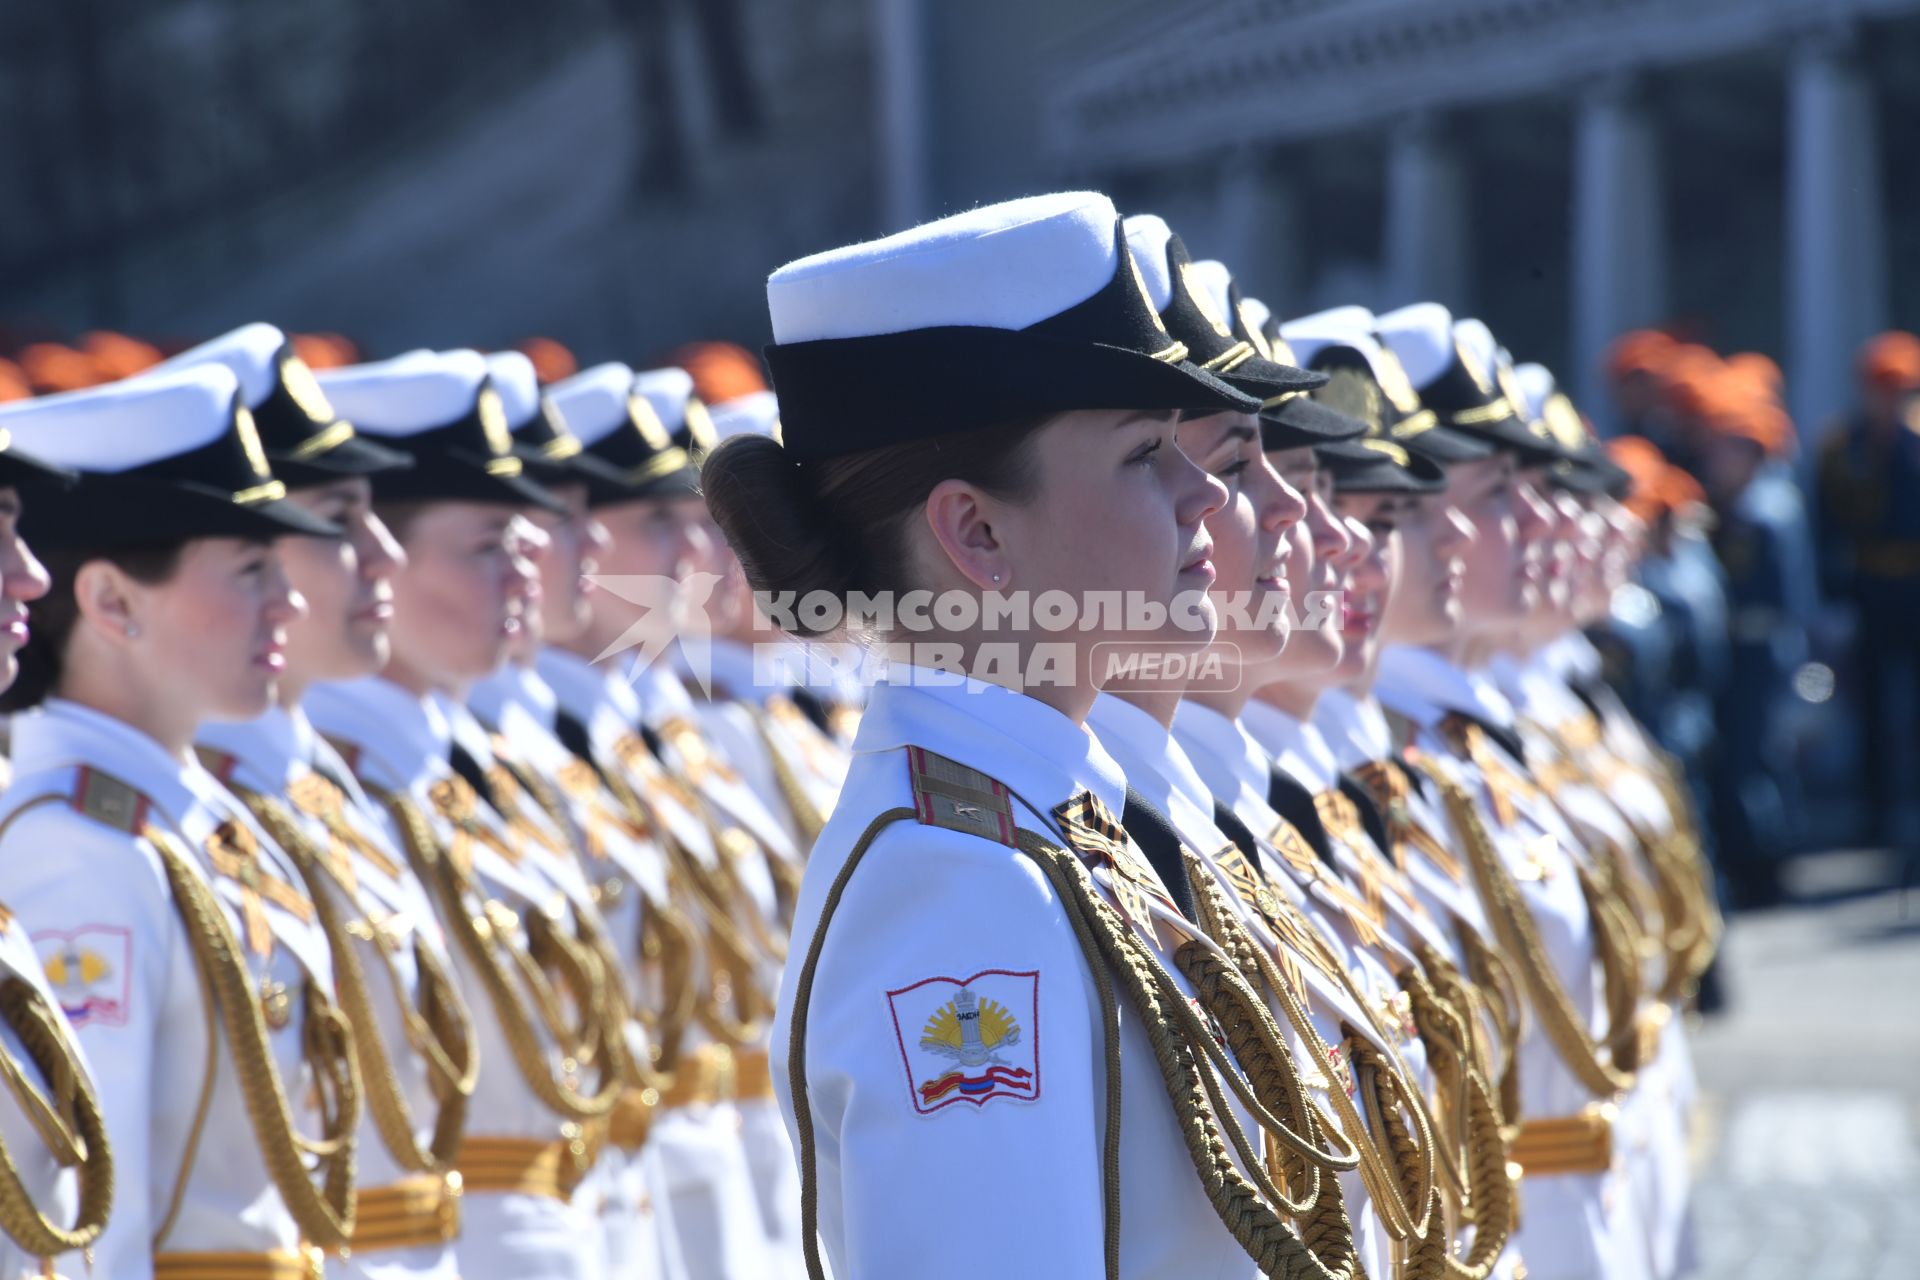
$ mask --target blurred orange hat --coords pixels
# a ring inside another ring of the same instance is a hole
[[[1767,394],[1778,397],[1784,387],[1784,378],[1780,366],[1765,354],[1757,352],[1741,352],[1728,357],[1725,363],[1728,370]]]
[[[1859,376],[1869,386],[1884,390],[1920,390],[1920,337],[1904,331],[1889,331],[1869,340],[1861,349],[1858,359]]]
[[[33,392],[25,373],[12,361],[0,357],[0,402],[30,398]]]
[[[683,368],[693,376],[695,394],[708,405],[717,405],[751,394],[768,390],[769,386],[759,359],[745,348],[730,342],[709,341],[686,344],[667,354],[662,363]]]
[[[294,334],[291,340],[296,354],[310,369],[330,369],[344,367],[359,362],[359,353],[355,344],[338,333],[322,333]]]
[[[1697,481],[1683,469],[1672,465],[1652,442],[1640,436],[1623,436],[1608,441],[1605,447],[1609,458],[1629,474],[1632,487],[1623,504],[1642,520],[1650,523],[1665,514],[1705,502],[1705,494]]]
[[[523,341],[515,347],[532,362],[538,380],[543,386],[572,376],[579,371],[578,360],[568,348],[556,340],[535,335]]]
[[[1795,435],[1791,419],[1779,402],[1770,395],[1757,394],[1736,375],[1724,377],[1714,391],[1710,408],[1703,416],[1713,434],[1753,440],[1770,455],[1783,456],[1792,451]]]
[[[43,342],[28,345],[17,353],[18,363],[36,394],[49,394],[81,389],[98,385],[108,379],[102,375],[90,355],[59,343]]]
[[[81,336],[80,347],[91,359],[96,370],[103,381],[113,381],[133,376],[159,363],[163,357],[159,349],[151,343],[112,331],[91,331]]]
[[[1605,354],[1605,367],[1610,378],[1617,381],[1637,373],[1657,373],[1678,344],[1670,335],[1655,329],[1641,329],[1627,332],[1614,340]]]

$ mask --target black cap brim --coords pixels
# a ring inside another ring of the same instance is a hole
[[[447,449],[428,454],[414,454],[415,466],[404,470],[378,473],[372,478],[377,500],[402,502],[461,501],[500,505],[537,507],[556,514],[565,513],[565,505],[549,491],[524,473],[524,463],[516,457],[479,457],[461,449]],[[499,464],[509,459],[517,465],[511,473],[503,471]]]
[[[1331,474],[1335,493],[1390,493],[1423,494],[1443,491],[1447,485],[1444,470],[1431,459],[1404,449],[1400,450],[1406,460],[1404,465],[1385,449],[1398,447],[1386,441],[1369,442],[1353,440],[1336,442],[1316,447],[1316,457]]]
[[[701,496],[700,473],[695,467],[685,466],[637,482],[619,478],[611,482],[595,479],[588,480],[589,505],[596,508],[614,506],[629,502],[650,501]]]
[[[41,489],[65,490],[72,487],[78,478],[74,472],[58,467],[15,449],[0,447],[0,485]]]
[[[1491,443],[1449,428],[1435,426],[1404,434],[1396,427],[1389,427],[1387,437],[1413,453],[1425,457],[1441,466],[1483,460],[1496,451]]]
[[[411,468],[414,464],[411,456],[356,434],[321,453],[303,457],[267,452],[274,474],[290,488],[297,489],[321,486],[344,478],[367,477]]]
[[[1296,395],[1261,410],[1259,417],[1263,451],[1271,451],[1301,448],[1354,439],[1366,433],[1367,423],[1303,395]]]
[[[137,474],[81,474],[68,501],[28,508],[23,530],[31,545],[44,549],[63,547],[150,547],[171,545],[202,538],[223,537],[265,540],[291,535],[340,538],[345,531],[281,497],[241,504],[232,495],[209,488]]]

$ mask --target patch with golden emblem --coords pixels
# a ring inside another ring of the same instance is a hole
[[[132,931],[126,927],[102,924],[87,924],[68,931],[48,930],[33,932],[32,940],[51,988],[75,1030],[91,1025],[117,1027],[127,1025],[132,968]]]
[[[1040,1096],[1038,972],[987,969],[965,978],[931,977],[886,993],[913,1107],[925,1116],[965,1101],[977,1108],[994,1099],[1031,1102]]]

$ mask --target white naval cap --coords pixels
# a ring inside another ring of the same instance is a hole
[[[594,505],[689,495],[698,492],[698,476],[692,457],[667,428],[638,375],[624,363],[608,362],[588,368],[549,387],[549,397],[583,448],[577,465],[587,482],[589,501]],[[663,375],[651,381],[656,393],[671,400],[677,387],[682,398],[680,413],[683,422],[693,386],[691,376],[676,369],[653,371]]]
[[[769,390],[749,393],[710,407],[710,415],[716,441],[747,434],[759,435],[778,440],[780,436],[778,396]]]
[[[778,269],[767,281],[775,343],[765,352],[782,405],[783,446],[794,461],[805,462],[1080,410],[1252,410],[1260,399],[1207,372],[1160,318],[1136,268],[1111,201],[1095,192],[1066,192],[1005,202],[969,211],[887,237],[810,256]]]
[[[225,364],[209,363],[0,406],[0,430],[36,459],[80,473],[71,499],[35,509],[30,537],[46,545],[150,545],[201,536],[275,537],[289,532],[337,536],[339,529],[284,501],[285,486],[274,477],[249,413],[241,401],[239,379]]]
[[[678,367],[670,366],[636,372],[632,389],[648,402],[677,445],[686,450],[697,462],[716,442],[709,411],[695,391],[694,379],[689,371]]]
[[[1024,198],[986,206],[875,240],[818,253],[783,266],[768,277],[768,306],[775,342],[785,344],[869,336],[949,325],[1021,330],[1084,301],[1109,282],[1118,266],[1114,206],[1103,194],[1068,192]]]
[[[403,438],[443,427],[472,413],[489,375],[486,359],[474,350],[439,351],[417,350],[386,360],[320,371],[316,376],[333,405],[365,431],[385,437]]]
[[[541,392],[538,377],[531,359],[517,349],[491,353],[483,357],[494,389],[498,394],[510,428],[517,432],[537,418],[541,411]]]
[[[1530,362],[1514,366],[1513,377],[1524,399],[1522,407],[1531,419],[1537,420],[1543,418],[1547,401],[1557,391],[1557,382],[1552,373],[1542,364]]]
[[[388,360],[324,371],[317,376],[330,399],[366,433],[413,457],[413,468],[374,477],[376,496],[398,501],[467,501],[534,506],[557,512],[565,508],[553,495],[525,475],[525,460],[516,453],[507,414],[484,356],[470,349],[443,352],[415,351]]]
[[[1462,359],[1490,379],[1494,378],[1501,365],[1501,347],[1486,324],[1479,319],[1470,317],[1456,320],[1453,331]]]
[[[574,436],[586,447],[591,448],[612,433],[630,422],[630,400],[636,391],[634,371],[623,362],[606,362],[585,369],[551,385],[547,393]]]
[[[282,350],[289,345],[288,337],[280,328],[264,322],[248,324],[188,349],[143,372],[149,376],[215,363],[223,365],[236,375],[242,401],[252,410],[272,395],[279,382],[279,361]]]
[[[1171,303],[1173,291],[1168,246],[1174,234],[1163,218],[1153,214],[1136,214],[1125,218],[1123,225],[1129,251],[1144,283],[1146,296],[1156,312],[1164,312]]]
[[[1375,317],[1374,330],[1399,360],[1407,376],[1416,388],[1423,389],[1444,374],[1457,358],[1454,318],[1445,306],[1436,302],[1423,302],[1410,305]]]
[[[1272,309],[1260,299],[1248,297],[1242,299],[1241,306],[1243,320],[1249,330],[1264,334],[1271,327],[1273,319]]]
[[[1371,333],[1375,327],[1376,317],[1368,308],[1355,304],[1346,304],[1294,318],[1283,323],[1282,330],[1293,325],[1310,326],[1321,329],[1335,328],[1356,329],[1364,333]]]

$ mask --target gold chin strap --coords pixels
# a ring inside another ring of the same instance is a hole
[[[424,1063],[438,1106],[429,1143],[423,1148],[416,1136],[420,1131],[383,1038],[350,923],[343,921],[331,898],[330,863],[280,802],[230,782],[230,786],[295,864],[306,883],[334,958],[336,984],[346,1016],[356,1029],[355,1044],[368,1106],[382,1141],[401,1168],[413,1173],[440,1174],[449,1170],[464,1135],[467,1109],[477,1076],[478,1052],[471,1020],[459,990],[428,948],[415,946],[419,977],[418,1003],[411,997],[375,925],[372,950],[379,956],[406,1028],[408,1043]],[[334,877],[337,887],[351,891],[347,884]]]
[[[361,1097],[352,1028],[324,991],[310,979],[305,986],[304,1055],[322,1115],[322,1135],[316,1140],[298,1134],[286,1090],[275,1062],[265,1015],[243,958],[240,941],[190,855],[171,834],[149,825],[142,834],[157,850],[198,966],[217,1011],[254,1134],[270,1178],[306,1243],[329,1251],[349,1246],[353,1224],[353,1170]],[[322,1173],[322,1187],[315,1188],[309,1166]]]

